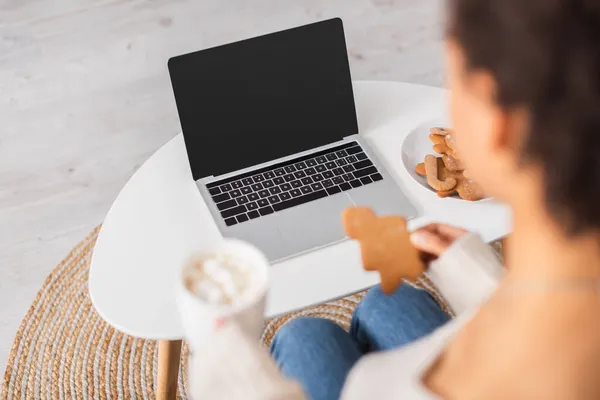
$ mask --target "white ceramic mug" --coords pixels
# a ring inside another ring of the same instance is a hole
[[[207,302],[190,292],[184,283],[185,265],[181,270],[181,274],[178,280],[177,296],[178,306],[186,340],[192,353],[207,342],[213,334],[217,333],[219,325],[230,322],[235,322],[248,337],[254,339],[258,342],[264,328],[265,306],[268,287],[269,263],[264,254],[251,244],[235,239],[223,239],[215,248],[210,249],[197,256],[221,254],[231,255],[237,258],[241,258],[251,266],[251,273],[254,277],[252,285],[231,304],[212,304]]]

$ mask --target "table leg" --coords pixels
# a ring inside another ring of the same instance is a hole
[[[504,257],[506,257],[508,246],[508,236],[506,236],[501,239],[502,251],[503,258]]]
[[[176,400],[181,352],[182,340],[169,341],[167,340],[163,340],[158,342],[158,370],[156,400]]]

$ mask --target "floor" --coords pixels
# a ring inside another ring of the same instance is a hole
[[[441,26],[443,13],[442,0],[195,0],[0,0],[0,375],[4,372],[6,359],[19,324],[46,276],[74,245],[102,220],[120,189],[131,175],[152,153],[176,134],[179,126],[166,68],[166,60],[171,56],[334,16],[344,19],[353,79],[398,80],[438,86],[443,85]]]

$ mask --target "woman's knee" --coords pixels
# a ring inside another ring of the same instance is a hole
[[[328,340],[332,340],[338,335],[347,334],[343,329],[332,321],[320,318],[305,317],[301,317],[291,320],[282,326],[275,335],[270,346],[270,350],[276,360],[283,350],[287,353],[297,351],[295,350],[303,351],[315,341],[321,345]]]
[[[406,308],[414,306],[415,303],[421,302],[423,298],[429,296],[427,292],[403,283],[395,292],[390,295],[386,295],[382,290],[379,284],[370,289],[358,306],[355,311],[355,317],[360,320],[368,316],[370,320],[373,315],[385,314],[391,311],[396,312],[401,311]]]
[[[396,347],[410,342],[429,333],[449,320],[449,316],[444,312],[436,301],[424,290],[415,288],[407,284],[403,284],[391,295],[384,294],[379,285],[372,288],[357,308],[353,317],[351,328],[351,333],[360,344],[363,351],[381,350]]]

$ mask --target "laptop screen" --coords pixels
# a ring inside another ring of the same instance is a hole
[[[340,18],[324,21],[171,58],[169,62],[169,70],[192,173],[195,180],[205,177],[221,175],[340,140],[347,136],[358,133],[356,114],[343,27]]]

